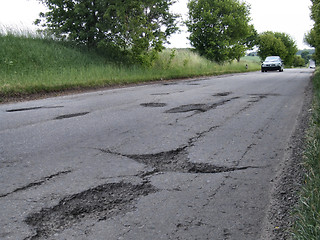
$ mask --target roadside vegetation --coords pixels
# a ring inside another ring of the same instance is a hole
[[[284,33],[267,31],[268,32],[264,32],[259,35],[258,48],[259,48],[258,52],[258,56],[260,56],[262,60],[263,59],[264,59],[268,56],[280,56],[281,58],[284,62],[286,66],[292,66],[295,58],[295,56],[298,51],[298,49],[294,40],[288,34]]]
[[[293,228],[293,238],[297,240],[318,240],[320,237],[320,72],[318,69],[313,79],[314,95],[311,125],[307,136],[306,147],[303,163],[306,172],[305,176],[305,180],[300,197],[299,203],[294,215],[296,219]]]
[[[174,4],[174,0],[101,1],[83,0],[36,0],[46,6],[47,12],[39,12],[39,19],[35,19],[35,24],[40,27],[40,34],[36,35],[27,33],[17,34],[0,29],[0,101],[4,101],[9,98],[71,90],[94,88],[150,81],[213,75],[259,70],[260,58],[244,58],[246,52],[256,46],[260,47],[257,55],[263,60],[265,55],[279,55],[284,59],[286,65],[291,66],[296,52],[296,45],[290,36],[284,33],[265,32],[259,35],[250,21],[250,5],[238,0],[217,1],[201,0],[191,0],[188,4],[188,17],[184,22],[179,15],[171,12],[170,7]],[[171,35],[179,30],[179,26],[185,24],[190,34],[189,38],[192,49],[164,49]],[[302,65],[302,60],[297,56],[296,61],[297,65]]]
[[[250,24],[250,6],[243,1],[233,0],[216,1],[200,0],[190,0],[188,3],[189,15],[186,24],[190,33],[190,42],[197,52],[208,59],[221,63],[235,59],[240,60],[241,57],[244,56],[246,51],[253,48],[256,44],[257,36],[258,35],[253,25]]]
[[[299,202],[295,214],[295,222],[292,230],[294,239],[301,240],[316,240],[320,239],[320,73],[319,68],[317,68],[313,80],[313,88],[314,94],[312,110],[312,117],[306,143],[306,149],[304,155],[304,159],[303,163],[306,171],[304,184],[303,184]],[[305,41],[311,46],[315,48],[315,52],[310,57],[310,52],[303,51],[300,56],[305,59],[306,63],[310,59],[312,59],[319,63],[320,59],[320,0],[313,0],[311,8],[311,18],[314,22],[313,27],[309,33],[305,35]]]
[[[247,57],[239,62],[235,61],[230,63],[220,64],[215,63],[204,58],[189,49],[167,49],[161,52],[152,65],[148,66],[143,66],[139,64],[124,64],[120,62],[112,61],[95,50],[89,50],[85,47],[77,45],[67,41],[55,40],[30,34],[19,36],[13,33],[0,35],[0,101],[4,101],[10,98],[24,97],[35,94],[43,94],[71,90],[78,90],[119,85],[178,78],[184,78],[240,72],[253,71],[258,70],[260,66],[259,59],[254,57]]]
[[[310,13],[311,18],[314,22],[313,28],[310,31],[310,32],[305,35],[305,41],[311,46],[315,48],[315,52],[313,55],[313,59],[318,62],[320,61],[320,10],[320,0],[312,0],[312,4],[310,9],[311,11],[311,15]]]
[[[250,5],[238,0],[217,1],[201,0],[188,2],[188,18],[184,22],[178,14],[171,13],[170,6],[174,5],[174,0],[101,1],[83,0],[36,0],[47,6],[47,12],[39,13],[39,19],[35,19],[35,24],[40,27],[40,35],[20,34],[4,31],[0,35],[0,101],[4,101],[10,98],[64,91],[102,87],[168,79],[194,77],[260,70],[260,58],[244,58],[246,52],[256,46],[263,47],[262,40],[264,35],[259,35],[250,21]],[[271,55],[279,55],[292,60],[296,46],[291,37],[283,33],[272,33],[267,33],[280,47],[270,49],[266,54]],[[170,36],[178,31],[181,24],[187,26],[190,36],[189,41],[193,49],[164,49]]]

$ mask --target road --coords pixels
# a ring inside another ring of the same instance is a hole
[[[268,218],[276,182],[292,154],[292,140],[298,127],[302,112],[306,107],[306,97],[311,94],[308,89],[313,71],[309,69],[286,69],[282,72],[248,73],[175,81],[170,81],[24,102],[0,105],[0,239],[66,239],[70,240],[89,239],[156,239],[229,239],[244,240],[270,239],[274,227]]]

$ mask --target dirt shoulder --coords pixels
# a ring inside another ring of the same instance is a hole
[[[299,117],[297,120],[297,126],[289,142],[285,156],[284,161],[280,164],[277,176],[274,180],[270,203],[261,239],[270,240],[291,239],[290,229],[294,220],[293,211],[299,199],[299,195],[304,179],[304,169],[302,165],[303,157],[304,145],[311,115],[310,107],[311,108],[313,93],[311,80],[305,91],[305,96],[303,106]]]

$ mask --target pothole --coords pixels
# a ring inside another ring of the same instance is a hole
[[[156,96],[169,95],[171,93],[155,93],[153,94],[150,95]]]
[[[250,96],[264,97],[273,96],[282,96],[280,94],[274,93],[268,93],[264,94],[247,94]]]
[[[168,104],[164,103],[158,103],[152,102],[154,103],[150,102],[152,103],[144,103],[140,104],[141,106],[146,107],[164,107]]]
[[[132,155],[127,155],[113,152],[109,150],[100,150],[107,153],[109,153],[123,156],[134,160],[137,162],[142,163],[154,169],[152,173],[159,172],[171,172],[194,173],[215,173],[230,172],[240,170],[244,170],[252,167],[251,166],[247,167],[233,167],[217,166],[212,164],[206,163],[198,163],[190,162],[188,159],[186,147],[185,147],[165,152],[155,153],[157,154]]]
[[[280,96],[280,94],[269,93],[267,94],[248,94],[251,98],[252,99],[247,102],[251,103],[255,103],[258,102],[263,99],[268,97],[269,96]]]
[[[15,112],[28,111],[42,109],[60,108],[63,108],[64,106],[41,106],[37,107],[33,107],[25,108],[11,109],[5,111],[7,112]]]
[[[217,107],[225,104],[231,101],[231,100],[238,99],[238,97],[234,97],[234,98],[223,100],[215,103],[209,104],[194,104],[182,105],[178,107],[167,110],[165,113],[183,113],[192,111],[201,112],[205,112],[209,110],[213,109]]]
[[[161,85],[167,86],[174,85],[178,85],[178,83],[176,82],[166,82],[168,83],[164,83]]]
[[[174,108],[168,110],[164,113],[182,113],[186,112],[195,111],[204,112],[208,110],[208,106],[205,104],[187,104],[189,105],[184,105]]]
[[[247,102],[252,103],[256,103],[265,98],[267,97],[265,96],[251,96],[249,101]]]
[[[163,152],[155,154],[137,155],[128,155],[127,157],[131,158],[138,162],[145,164],[155,169],[160,172],[172,172],[193,173],[218,173],[234,171],[240,169],[233,167],[221,167],[206,163],[196,163],[188,161],[187,156],[187,152],[183,149],[178,149],[171,151],[167,152]]]
[[[40,109],[43,107],[30,107],[28,108],[24,108],[14,109],[6,110],[6,112],[17,112],[24,111],[28,111]]]
[[[218,97],[227,96],[233,93],[231,92],[220,92],[222,93],[217,93],[211,96],[220,96]]]
[[[82,116],[89,114],[91,112],[83,112],[79,113],[69,114],[59,116],[54,119],[56,120],[60,120],[70,118]]]
[[[141,196],[145,196],[158,190],[148,183],[136,185],[130,183],[120,182],[118,183],[110,183],[99,186],[74,195],[69,196],[61,200],[58,205],[51,208],[42,209],[40,212],[31,214],[26,218],[25,222],[29,225],[33,227],[35,231],[35,235],[30,238],[32,240],[47,238],[70,227],[75,224],[80,222],[86,218],[94,218],[100,220],[104,220],[121,213],[127,212],[132,210],[135,208],[133,204],[134,201]]]

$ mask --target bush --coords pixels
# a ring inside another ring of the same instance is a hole
[[[293,62],[293,66],[296,67],[304,67],[305,65],[305,61],[300,55],[296,55]]]

